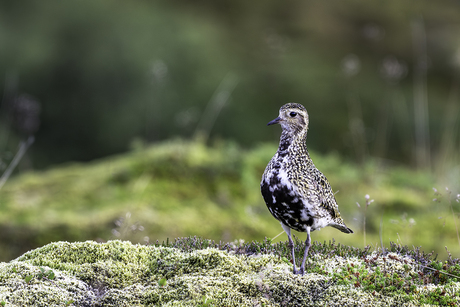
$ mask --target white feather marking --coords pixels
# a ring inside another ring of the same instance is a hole
[[[311,216],[313,215],[312,212],[309,211],[305,209],[303,210],[301,210],[300,220],[305,222],[309,220],[310,220]]]
[[[265,182],[268,186],[270,184],[270,180],[272,176],[266,176],[265,178]]]
[[[312,229],[317,230],[318,230],[325,227],[329,225],[329,221],[328,219],[320,218],[319,219],[315,219],[315,223],[312,225]]]
[[[293,188],[291,183],[288,177],[287,172],[280,170],[280,172],[278,174],[278,178],[280,182],[281,185],[286,187],[288,190],[292,190]]]

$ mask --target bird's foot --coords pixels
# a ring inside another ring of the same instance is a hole
[[[303,267],[301,267],[299,271],[299,274],[303,276],[305,273],[305,268]]]
[[[298,271],[295,267],[293,270],[293,274],[298,275],[304,275],[304,268],[301,267]]]

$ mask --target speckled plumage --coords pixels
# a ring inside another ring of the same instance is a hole
[[[345,233],[354,233],[345,224],[339,213],[337,203],[330,185],[327,179],[314,165],[308,153],[306,141],[309,120],[307,111],[301,104],[293,103],[287,103],[280,108],[279,117],[267,124],[269,125],[278,123],[283,127],[278,150],[267,166],[263,175],[261,183],[261,191],[268,208],[274,217],[279,220],[287,234],[291,248],[294,266],[294,273],[304,274],[305,262],[311,242],[310,232],[328,226],[334,227]],[[293,243],[290,232],[290,228],[302,232],[307,232],[307,239],[303,262],[298,272],[295,264]]]

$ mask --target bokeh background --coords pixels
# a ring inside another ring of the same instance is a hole
[[[310,113],[309,147],[317,165],[331,181],[345,219],[356,234],[350,237],[326,229],[312,236],[316,240],[334,239],[356,247],[388,245],[390,240],[447,256],[445,245],[455,257],[460,257],[459,221],[460,165],[460,5],[454,1],[262,1],[87,1],[0,1],[0,175],[0,228],[1,260],[10,260],[26,250],[57,240],[126,239],[146,243],[181,236],[198,235],[219,241],[250,240],[276,236],[282,229],[270,215],[259,193],[258,180],[277,146],[280,127],[266,127],[266,123],[276,117],[279,107],[286,102],[301,102]],[[366,206],[365,194],[375,201]]]

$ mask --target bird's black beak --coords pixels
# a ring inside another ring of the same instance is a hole
[[[279,118],[278,116],[277,118],[271,121],[267,124],[267,126],[270,125],[276,124],[280,122],[281,120],[280,116]]]

